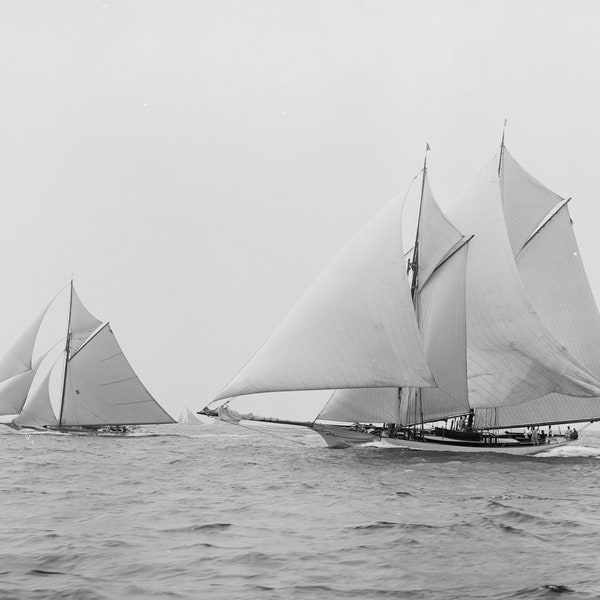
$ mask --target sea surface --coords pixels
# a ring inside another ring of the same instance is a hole
[[[268,425],[243,427],[217,422],[198,426],[157,426],[132,437],[97,437],[0,431],[2,462],[0,484],[0,599],[213,599],[217,600],[320,599],[583,599],[600,598],[600,433],[583,433],[575,446],[534,457],[434,453],[375,445],[341,450],[328,449],[319,436],[306,429]]]

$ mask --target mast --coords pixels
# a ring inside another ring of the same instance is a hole
[[[411,285],[411,295],[413,302],[417,324],[420,330],[418,310],[417,296],[419,280],[419,241],[422,213],[425,184],[427,173],[427,153],[430,149],[429,143],[426,144],[423,167],[422,183],[419,204],[419,208],[414,248],[412,260],[409,265],[409,270],[412,269],[413,275]],[[420,392],[420,388],[415,388],[414,393],[414,399],[415,423],[417,419],[417,410],[420,414],[421,430],[423,426],[423,420],[422,401]],[[401,402],[401,389],[399,392],[399,399]]]
[[[507,119],[505,117],[504,123],[501,142],[499,158],[498,171],[498,175],[500,178],[503,161],[503,158],[505,146],[504,141],[505,143],[505,132],[507,123]]]
[[[65,348],[65,359],[61,397],[59,421],[58,425],[62,428],[63,411],[64,405],[67,374],[71,342],[71,336],[70,329],[73,298],[73,280],[71,277],[70,285],[69,304]]]
[[[422,208],[427,168],[427,153],[430,149],[428,142],[426,145],[424,160],[423,172],[418,214],[417,227],[413,255],[412,259],[409,264],[409,270],[413,270],[413,276],[411,286],[411,295],[414,300],[418,285],[419,265],[419,236],[420,232]]]

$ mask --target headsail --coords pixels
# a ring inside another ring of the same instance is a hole
[[[403,257],[401,214],[405,196],[388,205],[345,247],[297,304],[271,337],[224,390],[218,395],[216,399],[261,392],[377,387],[395,387],[407,385],[430,386],[434,384],[422,347],[422,343],[415,319]]]
[[[60,405],[61,400],[60,391],[65,355],[64,351],[58,351],[45,356],[40,362],[39,368],[28,391],[26,400],[20,414],[13,421],[17,426],[38,428],[49,426],[54,427],[59,425]]]
[[[407,416],[411,414],[428,421],[450,413],[459,414],[468,410],[466,362],[466,267],[468,250],[467,240],[442,212],[434,198],[425,172],[418,231],[419,263],[418,284],[415,288],[414,301],[419,326],[423,336],[426,356],[438,387],[422,389],[416,394],[403,394],[403,409],[405,417],[400,421],[406,424],[413,422]],[[409,406],[413,402],[418,402],[418,410]]]
[[[48,308],[49,304],[15,342],[0,362],[0,415],[10,415],[19,413],[24,405],[28,390],[34,378],[36,366],[33,360],[33,352],[40,327]]]
[[[399,388],[342,389],[335,391],[318,415],[316,420],[323,420],[343,422],[378,423],[400,423],[400,407]]]

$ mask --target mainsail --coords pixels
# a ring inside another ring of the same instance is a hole
[[[593,373],[600,373],[600,316],[585,271],[573,230],[573,225],[566,201],[538,183],[537,196],[545,196],[550,210],[539,218],[538,227],[533,229],[529,238],[515,249],[516,263],[527,293],[537,312],[547,327],[577,358],[588,366]],[[498,408],[493,413],[487,412],[480,415],[481,423],[491,423],[499,427],[506,427],[542,423],[562,423],[598,419],[600,415],[600,397],[582,398],[561,394],[553,393],[519,405]],[[506,161],[505,173],[509,164],[515,170],[513,162]]]
[[[468,188],[452,219],[462,230],[475,234],[469,245],[469,255],[467,263],[467,366],[469,403],[472,408],[491,408],[519,404],[554,392],[583,397],[599,396],[600,383],[595,375],[565,347],[563,342],[555,338],[539,316],[527,293],[514,259],[504,211],[503,180],[502,174],[489,177],[491,169]]]
[[[11,399],[18,398],[20,406],[16,412],[20,413],[13,421],[15,425],[27,427],[98,427],[108,425],[122,425],[170,423],[174,422],[144,387],[124,356],[108,323],[102,323],[85,308],[71,284],[70,291],[66,336],[43,354],[35,366],[8,380],[16,382],[10,386],[0,383],[0,404],[7,404]],[[15,347],[27,349],[25,366],[31,365],[31,357],[37,333],[43,320],[43,315],[35,328],[28,328],[28,343],[20,342]],[[15,352],[14,347],[9,356],[24,356]],[[0,364],[9,364],[8,360]]]

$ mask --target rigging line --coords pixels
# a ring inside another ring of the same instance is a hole
[[[266,431],[264,429],[260,429],[260,432],[270,436],[282,439],[286,441],[299,444],[303,446],[307,446],[302,441],[295,440]],[[231,425],[235,425],[239,427],[257,432],[257,428],[243,425],[237,422],[233,422],[220,419],[219,420],[223,422]]]

